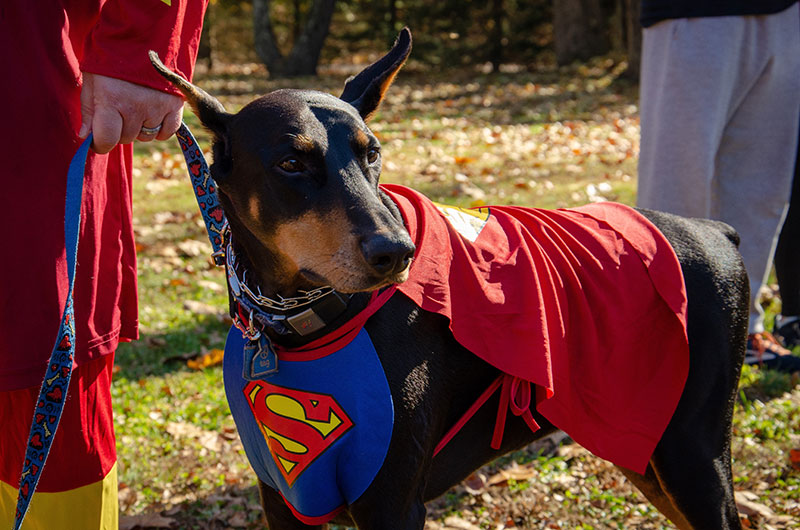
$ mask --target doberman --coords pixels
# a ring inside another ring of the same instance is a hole
[[[205,127],[213,134],[212,176],[218,184],[219,198],[229,222],[234,251],[252,275],[247,282],[259,296],[284,300],[331,287],[343,305],[307,334],[265,332],[275,345],[287,348],[301,347],[344,325],[369,304],[372,293],[407,280],[415,249],[397,206],[377,184],[381,168],[380,145],[365,123],[372,116],[411,50],[410,32],[404,28],[389,53],[347,81],[340,99],[323,92],[281,89],[256,99],[235,114],[229,114],[217,100],[164,67],[151,52],[152,64],[183,93]],[[368,487],[332,520],[364,529],[423,528],[427,501],[440,495],[483,464],[557,430],[532,404],[530,411],[539,429],[534,433],[520,416],[508,416],[500,448],[492,449],[489,444],[496,415],[491,404],[481,408],[434,458],[435,445],[500,372],[456,342],[446,317],[422,309],[405,296],[393,296],[364,324],[382,366],[394,405],[394,425],[386,457]],[[723,223],[639,210],[666,238],[676,254],[684,277],[688,310],[686,330],[691,360],[682,395],[643,473],[620,469],[672,523],[683,529],[726,529],[741,528],[733,493],[730,450],[731,423],[746,334],[748,282],[737,248],[739,236]],[[301,522],[279,493],[259,480],[263,506],[270,529],[323,528],[313,520]]]

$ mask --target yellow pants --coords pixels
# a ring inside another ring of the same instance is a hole
[[[20,530],[118,530],[118,492],[117,469],[116,463],[103,480],[98,482],[67,491],[54,493],[36,491],[34,495],[27,514]],[[18,490],[0,480],[0,528],[12,529],[15,517]]]
[[[57,432],[46,464],[42,470],[38,487],[33,496],[22,525],[22,530],[118,530],[118,485],[115,441],[110,392],[113,355],[107,355],[74,368],[60,425]],[[38,387],[0,391],[0,530],[12,529],[15,518],[18,492],[16,487],[21,470],[34,409],[39,391]]]

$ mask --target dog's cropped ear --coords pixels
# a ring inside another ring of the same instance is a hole
[[[403,28],[390,51],[383,57],[347,81],[340,99],[354,106],[359,112],[363,119],[367,121],[377,109],[386,91],[391,84],[394,78],[409,56],[411,49],[411,31],[407,28]]]
[[[200,88],[192,84],[182,77],[169,69],[162,63],[156,52],[151,50],[148,55],[151,63],[158,72],[182,92],[194,112],[203,124],[214,136],[214,165],[225,174],[225,168],[229,166],[227,161],[230,157],[228,126],[232,115],[227,112],[219,101]]]

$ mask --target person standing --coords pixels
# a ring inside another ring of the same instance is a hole
[[[773,329],[774,336],[786,347],[792,349],[800,346],[800,140],[797,146],[794,175],[788,212],[781,230],[775,254],[775,270],[779,288],[781,301],[781,313],[776,316]]]
[[[750,319],[746,362],[789,371],[800,370],[800,358],[792,357],[765,328],[758,294],[769,272],[779,229],[782,223],[791,186],[800,107],[800,7],[797,0],[731,1],[643,0],[641,6],[643,33],[640,96],[641,141],[638,184],[638,206],[686,216],[719,219],[733,226],[741,236],[740,250],[751,282]]]
[[[93,145],[86,164],[74,296],[76,337],[74,367],[61,422],[23,527],[27,529],[116,529],[118,517],[116,453],[110,393],[111,369],[118,342],[137,339],[136,259],[132,223],[132,141],[167,140],[180,126],[183,100],[150,65],[147,52],[155,49],[168,66],[191,79],[207,0],[47,0],[42,2],[4,0],[0,8],[0,64],[6,77],[0,87],[0,100],[4,108],[0,139],[0,180],[3,184],[4,241],[0,266],[0,521],[0,527],[11,528],[14,521],[18,487],[29,430],[39,390],[58,331],[67,291],[64,221],[67,166],[83,138],[93,133]]]

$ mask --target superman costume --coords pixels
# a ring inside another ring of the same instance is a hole
[[[524,417],[533,431],[539,428],[526,410],[531,406],[595,455],[642,474],[679,401],[688,372],[689,352],[686,330],[686,295],[680,265],[672,248],[658,229],[632,208],[610,202],[571,209],[549,210],[501,206],[468,210],[438,205],[411,189],[394,185],[381,186],[398,207],[417,249],[408,280],[397,287],[393,296],[405,295],[424,310],[447,316],[456,341],[504,373],[487,392],[502,391],[493,445],[500,442],[507,408]],[[312,461],[292,484],[280,469],[282,455],[294,439],[275,437],[269,414],[259,415],[246,403],[255,387],[241,377],[243,342],[233,330],[226,347],[225,366],[226,391],[250,461],[262,481],[278,489],[293,511],[303,521],[319,525],[364,491],[382,464],[386,450],[375,450],[362,478],[355,489],[344,485],[340,470],[349,463],[340,455],[357,453],[343,448],[351,438],[347,433],[325,446],[340,467],[322,459]],[[349,397],[349,392],[386,384],[381,369],[358,374],[359,385],[331,386],[340,376],[328,377],[331,364],[320,364],[319,371],[310,363],[302,367],[302,378],[285,386],[333,397],[338,402],[369,403],[376,408],[391,409],[391,396],[386,392],[382,406],[375,398]],[[353,340],[348,333],[336,344],[361,362],[373,367],[378,358],[363,328]],[[318,504],[321,496],[296,491],[304,474],[325,470],[308,483],[346,493],[326,496],[326,504]],[[281,371],[262,382],[281,387]],[[291,351],[278,351],[280,361],[291,360]],[[382,423],[387,443],[391,436],[391,424]],[[326,382],[317,388],[308,383],[313,376]],[[340,354],[327,345],[319,356]],[[289,363],[292,372],[300,363]]]

